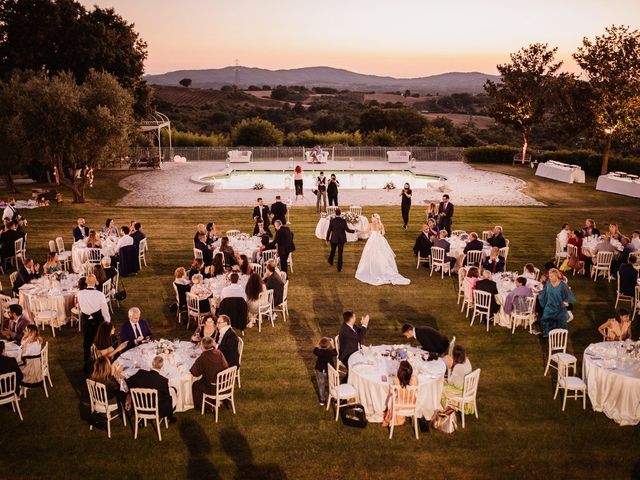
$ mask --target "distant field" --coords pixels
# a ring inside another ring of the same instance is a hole
[[[422,96],[418,98],[412,97],[406,97],[406,98],[401,95],[390,93],[375,93],[371,94],[365,94],[364,98],[365,102],[370,101],[376,100],[378,102],[383,104],[388,102],[391,103],[400,103],[405,106],[412,106],[416,103],[421,101],[425,101],[428,96]]]
[[[236,93],[223,92],[219,90],[168,86],[152,85],[157,99],[174,105],[178,105],[198,107],[221,100],[233,100],[229,95],[236,95]],[[255,104],[265,107],[274,106],[274,101],[262,98],[261,96],[256,95]],[[240,102],[254,101],[249,95],[244,98],[236,101]],[[255,92],[246,92],[250,94]]]
[[[424,116],[429,119],[433,119],[439,117],[444,117],[450,119],[456,126],[460,126],[467,124],[471,121],[477,129],[489,129],[495,122],[493,118],[487,116],[477,115],[446,113],[423,113]]]

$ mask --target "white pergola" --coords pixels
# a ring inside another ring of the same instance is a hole
[[[162,163],[162,151],[161,132],[163,128],[167,128],[169,135],[169,150],[172,151],[171,127],[169,118],[165,115],[157,111],[155,111],[151,116],[151,118],[140,123],[140,129],[144,132],[156,131],[158,146],[158,155]]]

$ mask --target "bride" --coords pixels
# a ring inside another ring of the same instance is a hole
[[[360,281],[374,285],[392,284],[397,285],[409,285],[411,280],[404,277],[399,274],[395,260],[395,254],[384,236],[385,231],[379,215],[377,213],[372,215],[369,230],[370,235],[365,245],[355,276]]]

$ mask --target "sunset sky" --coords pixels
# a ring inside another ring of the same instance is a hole
[[[184,69],[218,68],[231,65],[238,59],[241,65],[273,69],[326,65],[363,73],[404,77],[414,77],[454,71],[478,71],[496,74],[495,64],[507,61],[509,53],[534,42],[545,42],[557,47],[568,71],[577,69],[569,57],[585,36],[593,38],[611,24],[625,24],[637,28],[640,24],[640,0],[452,0],[444,1],[422,0],[327,0],[319,1],[297,0],[81,0],[85,6],[114,7],[121,16],[133,23],[148,45],[147,74]]]

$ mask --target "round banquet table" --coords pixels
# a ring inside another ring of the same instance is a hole
[[[418,379],[418,391],[416,408],[419,416],[430,420],[435,411],[439,409],[443,389],[446,366],[442,360],[426,361],[428,353],[418,348],[405,345],[400,346],[380,345],[381,346],[365,347],[349,357],[349,368],[348,383],[354,386],[358,394],[359,402],[363,405],[368,421],[375,423],[382,423],[388,404],[393,378],[397,371],[400,361],[391,359],[387,354],[395,347],[405,348],[408,353],[409,359],[414,369],[413,373]]]
[[[365,216],[361,215],[359,217],[359,222],[355,224],[348,224],[348,227],[357,231],[354,233],[346,233],[348,243],[349,242],[354,242],[359,240],[368,238],[366,231],[369,227],[369,221]],[[330,216],[323,216],[318,221],[315,232],[317,238],[325,241],[331,218]]]
[[[239,255],[242,254],[246,255],[250,262],[258,263],[259,254],[261,243],[261,238],[257,236],[250,236],[247,234],[242,234],[239,236],[229,238],[229,243]],[[212,245],[216,250],[219,249],[221,243],[221,239],[217,239]]]
[[[521,275],[517,272],[500,272],[493,275],[492,278],[496,283],[497,287],[499,293],[495,297],[497,302],[500,306],[500,311],[495,316],[497,324],[503,327],[511,328],[509,315],[504,312],[504,305],[506,298],[510,292],[516,288],[515,279]],[[537,295],[542,289],[542,284],[538,281],[527,277],[527,284],[533,291],[534,295]]]
[[[75,273],[81,273],[82,265],[87,261],[88,255],[88,249],[84,240],[79,240],[72,245],[71,256],[72,264],[72,268]],[[108,237],[104,240],[102,240],[102,246],[101,251],[103,258],[104,256],[113,257],[117,252],[117,240],[113,237]]]
[[[459,236],[450,236],[447,240],[449,241],[450,247],[449,256],[454,257],[459,261],[464,254],[464,249],[468,243],[464,239]],[[483,241],[483,258],[488,257],[491,252],[491,247],[487,241]]]
[[[19,303],[27,312],[30,318],[33,318],[30,306],[32,297],[36,297],[45,301],[46,308],[57,312],[57,317],[58,325],[66,324],[74,304],[74,298],[77,291],[77,283],[80,277],[75,274],[67,274],[67,277],[59,281],[46,277],[42,277],[20,287],[19,292]]]
[[[601,412],[622,426],[635,425],[640,424],[640,359],[630,357],[625,351],[625,342],[602,342],[589,345],[583,355],[583,378],[587,386],[587,391],[593,410]]]
[[[176,351],[172,354],[160,354],[164,359],[164,364],[160,373],[169,380],[170,391],[176,405],[176,412],[181,412],[194,408],[192,393],[192,385],[193,379],[190,370],[201,351],[199,346],[190,342],[175,340],[171,342],[162,339],[161,342],[173,343]],[[159,342],[153,341],[128,350],[121,355],[114,363],[121,366],[124,377],[128,378],[135,374],[140,368],[150,371],[152,360],[156,354],[156,348]],[[122,391],[129,391],[123,379],[121,385]]]
[[[8,357],[12,357],[19,361],[20,359],[20,346],[14,342],[5,340],[0,340],[0,341],[4,342],[5,346],[4,354]]]

